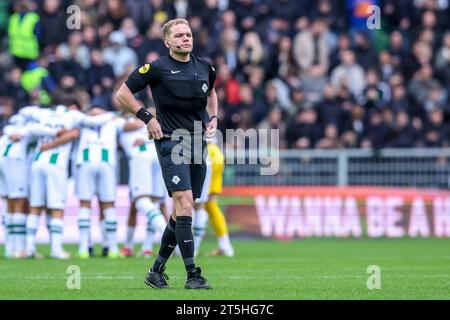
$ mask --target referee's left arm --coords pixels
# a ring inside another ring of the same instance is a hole
[[[208,114],[209,118],[209,122],[206,128],[206,135],[212,137],[214,136],[218,125],[218,101],[217,94],[214,88],[214,84],[216,77],[215,69],[211,64],[209,67],[209,92],[207,100],[207,105],[206,110]]]
[[[207,107],[206,109],[210,119],[213,116],[217,117],[218,111],[218,101],[217,94],[215,90],[216,89],[212,89],[207,99]]]

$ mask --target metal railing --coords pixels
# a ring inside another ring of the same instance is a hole
[[[262,164],[249,164],[249,155],[255,151],[230,152],[224,151],[228,161],[225,169],[224,184],[229,186],[242,185],[285,185],[312,186],[329,185],[350,186],[365,185],[432,188],[448,188],[450,172],[450,149],[393,149],[375,150],[353,149],[325,150],[293,150],[279,151],[279,172],[274,175],[261,175]],[[246,164],[236,164],[240,161]],[[234,159],[229,158],[230,153]]]

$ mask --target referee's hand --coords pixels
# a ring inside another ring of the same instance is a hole
[[[213,118],[208,124],[206,128],[205,136],[206,142],[213,141],[216,133],[218,123],[217,118]]]
[[[153,139],[158,140],[164,137],[163,136],[163,135],[161,127],[157,119],[156,118],[152,118],[148,123],[147,125],[148,135],[149,139]]]

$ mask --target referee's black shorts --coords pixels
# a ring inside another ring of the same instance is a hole
[[[170,197],[172,197],[172,192],[188,190],[192,190],[194,200],[200,198],[206,174],[206,164],[204,155],[207,153],[206,142],[202,140],[201,145],[201,156],[199,150],[194,149],[194,144],[192,139],[190,148],[184,141],[173,141],[169,138],[164,138],[160,140],[155,140],[155,145],[159,160],[165,184]],[[180,152],[182,146],[184,150],[188,150],[191,152]],[[175,163],[182,159],[182,163]],[[200,149],[200,140],[197,148]]]

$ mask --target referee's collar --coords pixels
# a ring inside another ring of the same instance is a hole
[[[168,54],[169,58],[170,59],[176,62],[186,64],[190,62],[191,62],[192,58],[193,60],[193,56],[194,55],[190,54],[189,59],[188,61],[181,61],[174,58],[170,55],[170,53]]]

